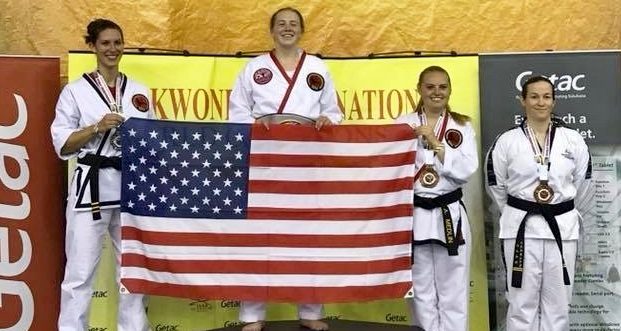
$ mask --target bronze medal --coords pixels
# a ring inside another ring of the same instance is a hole
[[[534,192],[534,196],[535,200],[539,203],[546,204],[550,202],[553,198],[554,196],[554,192],[552,188],[547,184],[547,181],[541,181],[539,185],[535,188]]]
[[[427,188],[431,188],[436,186],[439,181],[439,176],[437,172],[431,167],[427,166],[425,166],[425,168],[421,174],[420,177],[420,181],[422,186]]]

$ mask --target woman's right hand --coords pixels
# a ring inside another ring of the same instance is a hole
[[[115,113],[109,113],[105,115],[104,115],[96,125],[96,132],[98,133],[105,132],[113,128],[117,128],[123,123],[124,119],[124,117],[119,114]]]

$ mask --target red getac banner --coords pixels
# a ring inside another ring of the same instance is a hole
[[[64,261],[63,248],[64,228],[63,205],[63,173],[62,164],[56,156],[51,143],[49,127],[54,117],[54,107],[59,91],[59,58],[0,56],[0,330],[54,330],[58,315],[60,290]]]

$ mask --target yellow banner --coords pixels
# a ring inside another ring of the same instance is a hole
[[[450,104],[453,110],[470,116],[479,133],[478,57],[463,57],[344,59],[326,60],[336,87],[344,117],[344,123],[392,123],[397,116],[413,111],[420,98],[415,89],[419,73],[427,66],[440,65],[450,73],[452,86]],[[159,118],[198,121],[225,121],[228,117],[228,98],[235,79],[249,58],[195,56],[147,55],[125,54],[121,63],[121,70],[133,79],[150,87],[156,113]],[[238,325],[237,314],[239,303],[234,301],[210,301],[152,297],[149,304],[148,316],[154,329],[172,327],[179,331],[202,330]],[[487,281],[483,224],[475,220],[483,220],[481,184],[481,173],[476,173],[464,189],[469,197],[467,204],[472,230],[470,330],[488,330]],[[325,306],[326,319],[342,319],[401,324],[411,324],[406,301],[399,299],[356,304],[330,304]],[[91,312],[91,327],[115,330],[116,301],[114,286],[114,265],[109,250],[105,255],[98,276]],[[68,78],[72,80],[95,68],[95,57],[89,53],[69,53]],[[268,306],[268,320],[297,319],[294,306],[283,304]]]

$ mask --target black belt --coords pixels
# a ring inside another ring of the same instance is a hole
[[[510,206],[527,212],[520,224],[515,242],[511,283],[512,287],[521,288],[524,263],[524,254],[525,226],[528,217],[534,215],[542,215],[546,221],[553,235],[559,249],[561,255],[563,271],[564,285],[570,285],[570,281],[563,254],[562,240],[559,227],[555,217],[568,212],[574,209],[574,201],[570,200],[556,204],[542,204],[521,199],[509,195],[507,203]]]
[[[446,244],[449,256],[454,256],[458,255],[458,246],[463,239],[461,233],[461,227],[458,228],[457,238],[455,239],[453,222],[448,205],[455,202],[460,201],[463,195],[461,188],[449,193],[432,198],[428,198],[414,195],[414,206],[428,210],[432,210],[437,208],[441,208],[443,218],[444,226],[443,225],[445,236]]]
[[[120,171],[121,169],[121,157],[109,157],[91,154],[88,154],[78,159],[78,164],[82,164],[90,166],[90,168],[86,175],[85,184],[90,184],[91,206],[91,210],[93,215],[93,219],[97,220],[101,219],[99,200],[99,169],[106,168],[113,168]]]

